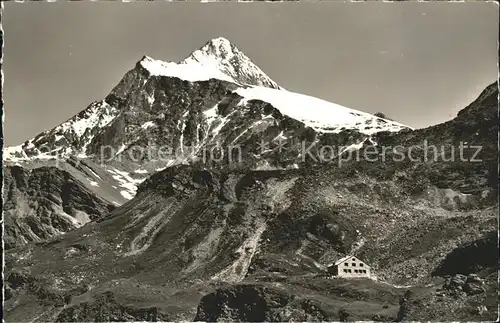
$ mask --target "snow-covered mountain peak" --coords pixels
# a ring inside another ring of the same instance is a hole
[[[145,54],[136,65],[147,70],[151,76],[163,76],[179,78],[190,82],[203,81],[211,79],[217,79],[241,85],[245,84],[272,88],[277,89],[283,89],[267,75],[257,66],[247,56],[228,40],[222,37],[218,37],[209,41],[199,49],[193,52],[186,58],[180,62],[169,62],[157,60]]]
[[[225,58],[230,55],[234,52],[240,52],[235,45],[230,42],[229,40],[223,37],[217,37],[209,41],[202,47],[198,50],[191,54],[200,52],[207,55],[211,55],[223,58]]]
[[[203,46],[189,55],[189,56],[180,63],[184,65],[199,64],[206,67],[210,67],[218,69],[238,82],[253,85],[268,87],[278,89],[283,89],[268,76],[241,51],[235,45],[225,38],[221,37],[217,37],[209,41]]]

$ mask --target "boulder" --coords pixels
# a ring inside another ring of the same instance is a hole
[[[485,288],[481,285],[483,284],[473,283],[467,283],[463,286],[463,290],[469,295],[473,295],[480,294],[485,292]]]

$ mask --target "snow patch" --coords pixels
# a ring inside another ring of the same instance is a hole
[[[155,99],[153,95],[147,95],[146,98],[150,106],[151,105],[154,103]]]
[[[153,127],[157,124],[153,123],[155,122],[149,121],[145,123],[140,127],[143,129],[149,129],[147,128]]]
[[[115,155],[118,155],[123,152],[126,148],[127,147],[126,144],[122,144],[118,150]]]
[[[210,120],[216,118],[218,116],[217,112],[218,108],[218,104],[215,105],[215,106],[211,108],[204,111],[203,113],[206,118]]]
[[[110,106],[104,101],[100,101],[90,106],[87,111],[88,116],[79,119],[75,117],[64,123],[59,126],[63,129],[71,129],[79,138],[83,135],[87,129],[90,129],[96,127],[103,127],[110,123],[116,116],[112,111],[107,110],[115,110],[110,108]]]
[[[218,121],[220,121],[214,129],[210,129],[210,134],[212,137],[212,139],[216,137],[222,129],[230,120],[230,116],[236,112],[236,110],[234,110],[226,116],[224,117],[219,117]]]
[[[120,194],[126,199],[129,200],[133,199],[134,195],[129,192],[131,191],[126,191],[122,190],[121,192],[120,190]]]
[[[100,180],[102,180],[102,178],[92,169],[88,167],[87,167],[90,172],[97,178]]]
[[[137,190],[137,185],[143,182],[145,178],[137,179],[132,178],[129,173],[111,167],[107,170],[112,176],[119,184],[119,185],[123,190],[120,191],[120,193],[124,198],[128,200],[132,199],[135,195]]]
[[[345,152],[351,151],[355,151],[360,149],[362,148],[365,141],[363,141],[361,142],[356,144],[352,144],[344,148],[341,152],[341,154]]]
[[[246,133],[251,130],[256,126],[266,121],[264,121],[265,117],[263,120],[258,120],[252,124],[247,128],[240,133],[231,143],[232,144],[236,143],[239,138],[240,138]]]
[[[85,213],[81,211],[76,210],[74,217],[78,222],[80,226],[84,225],[89,222],[91,221],[91,220],[88,214]]]
[[[179,146],[182,153],[184,152],[184,146],[183,142],[184,136],[184,132],[186,125],[186,119],[185,119],[189,112],[190,111],[186,111],[182,116],[178,123],[181,123],[182,121],[182,124],[179,130],[180,130]]]
[[[55,142],[57,142],[65,137],[62,135],[55,135]]]
[[[3,158],[4,160],[17,161],[21,161],[28,158],[22,147],[22,145],[16,145],[18,146],[5,147],[3,151]]]

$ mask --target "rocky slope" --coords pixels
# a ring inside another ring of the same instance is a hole
[[[5,225],[5,236],[4,241],[6,250],[26,243],[42,241],[55,235],[62,234],[79,227],[106,214],[112,210],[114,206],[93,194],[82,185],[73,177],[69,173],[54,167],[43,167],[30,170],[17,166],[4,168],[3,210]]]
[[[498,176],[484,161],[474,183],[463,181],[455,185],[453,172],[427,177],[428,164],[421,162],[376,162],[364,159],[347,161],[341,168],[335,163],[304,162],[298,169],[258,170],[208,168],[202,163],[170,167],[153,175],[140,184],[135,197],[106,216],[48,242],[7,252],[7,277],[24,277],[22,285],[14,279],[7,280],[9,298],[4,305],[9,320],[74,321],[117,320],[126,318],[216,321],[305,320],[317,321],[332,320],[449,320],[458,319],[493,320],[497,315],[495,281],[497,263],[487,258],[497,253],[497,245],[490,240],[496,233],[498,204],[491,194],[496,188],[489,179]],[[326,265],[346,254],[355,254],[369,264],[378,277],[378,281],[330,279],[326,273]],[[444,125],[451,130],[465,113],[481,112],[486,123],[496,117],[496,107],[488,100],[481,105],[471,105],[452,122]],[[401,134],[407,140],[434,130],[430,128]],[[487,142],[486,138],[477,135],[471,142]],[[488,148],[479,157],[491,161]],[[471,264],[450,272],[456,263]],[[469,258],[479,248],[485,255]],[[465,170],[469,161],[457,162]],[[438,136],[430,136],[426,139],[440,140]]]
[[[20,320],[42,315],[39,320],[73,317],[66,313],[79,313],[74,320],[97,320],[101,311],[84,310],[94,306],[102,293],[111,292],[117,304],[140,311],[145,308],[156,308],[158,312],[174,319],[188,319],[246,320],[250,317],[262,317],[266,319],[305,318],[313,320],[337,319],[344,315],[365,319],[397,317],[399,297],[405,290],[390,284],[425,286],[441,283],[429,274],[440,266],[456,248],[474,241],[495,230],[496,208],[486,206],[466,211],[441,207],[440,203],[424,193],[414,195],[402,194],[402,186],[382,182],[363,174],[356,176],[336,170],[311,173],[300,171],[261,171],[249,173],[220,173],[183,166],[168,169],[155,175],[142,184],[136,197],[106,217],[48,243],[15,250],[7,254],[9,271],[24,270],[49,292],[64,298],[68,293],[73,296],[66,306],[50,301],[39,302],[31,287],[17,287],[9,285],[13,296],[6,303],[6,310],[11,319]],[[368,262],[379,276],[379,282],[330,280],[325,276],[325,265],[342,255],[353,252]],[[239,308],[247,292],[238,288],[252,283],[249,293],[258,293],[256,301],[271,305]],[[81,294],[71,294],[76,288],[89,285],[89,290]],[[489,317],[495,313],[491,306],[483,317]],[[201,301],[202,294],[209,294],[215,289],[215,294]],[[494,270],[490,264],[481,270]],[[408,240],[410,231],[415,241]]]
[[[336,149],[329,153],[329,158],[360,146],[378,131],[397,131],[408,128],[403,125],[308,96],[286,91],[273,81],[245,55],[226,39],[215,38],[179,63],[157,61],[145,55],[125,76],[104,100],[93,102],[87,108],[57,127],[43,132],[21,145],[4,149],[4,161],[8,166],[16,165],[29,169],[45,166],[53,166],[68,172],[84,187],[93,194],[116,206],[123,204],[135,195],[139,183],[152,174],[165,168],[180,164],[203,163],[209,168],[270,169],[297,168],[304,159],[304,147],[326,145],[334,145]],[[59,231],[56,227],[43,236],[51,237]],[[318,147],[312,147],[315,154]],[[17,221],[25,221],[21,216]]]
[[[381,145],[392,147],[399,145],[406,147],[416,146],[416,156],[426,161],[426,175],[432,183],[441,188],[451,188],[459,190],[464,193],[479,194],[486,194],[496,201],[498,194],[497,186],[498,178],[498,126],[499,118],[496,112],[498,108],[498,83],[496,82],[490,85],[480,94],[476,100],[458,113],[457,117],[447,122],[431,127],[414,131],[404,131],[395,136],[391,133],[377,133],[373,139]]]
[[[452,121],[415,132],[399,124],[282,90],[253,66],[250,71],[239,65],[252,65],[234,48],[218,38],[182,63],[157,62],[145,56],[104,100],[58,129],[47,132],[17,148],[6,149],[12,161],[32,165],[41,157],[37,143],[42,141],[69,158],[57,165],[67,170],[68,177],[80,175],[78,189],[85,192],[98,186],[110,201],[116,194],[101,186],[109,178],[115,181],[118,194],[134,183],[127,202],[84,226],[42,242],[12,249],[6,253],[6,321],[112,321],[135,320],[263,321],[436,320],[493,320],[497,317],[495,276],[497,264],[485,258],[499,252],[492,240],[497,228],[498,204],[496,146],[490,136],[498,134],[497,84],[493,84]],[[371,266],[379,280],[329,278],[325,267],[345,254],[355,254]],[[228,156],[216,162],[203,160],[203,149],[218,144],[240,143],[243,148],[243,163],[232,164]],[[181,150],[175,159],[155,160],[148,159],[134,160],[131,148],[166,146]],[[429,155],[422,146],[424,139],[443,148],[443,152],[460,157],[460,151],[451,149],[462,142],[483,147],[476,155],[473,147],[461,151],[465,159],[424,158]],[[259,142],[287,138],[286,150],[273,145],[261,152]],[[324,146],[344,147],[330,158],[318,158]],[[240,63],[228,67],[224,57],[230,57]],[[295,144],[303,142],[312,149],[305,151]],[[309,113],[331,110],[335,115]],[[79,152],[84,163],[73,163]],[[89,173],[99,186],[89,185]],[[102,147],[111,147],[105,156],[101,156]],[[469,258],[479,250],[486,255]],[[450,271],[457,264],[471,264]],[[369,149],[376,152],[367,156],[362,153]],[[381,148],[399,145],[397,150]]]
[[[127,201],[135,194],[136,188],[133,183],[139,183],[145,178],[145,174],[123,172],[114,167],[94,163],[90,160],[81,160],[71,157],[64,160],[34,161],[25,162],[20,166],[6,166],[4,171],[3,192],[3,209],[6,222],[5,239],[6,243],[5,247],[10,248],[32,242],[48,239],[83,225],[88,222],[106,214],[111,210]]]

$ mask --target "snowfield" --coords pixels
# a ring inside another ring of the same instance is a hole
[[[260,100],[269,103],[282,113],[292,118],[300,121],[319,132],[330,132],[337,133],[345,129],[354,129],[368,135],[382,131],[399,131],[408,127],[402,124],[392,121],[376,117],[370,114],[349,108],[317,98],[301,94],[283,90],[277,90],[264,87],[252,86],[238,89],[234,92],[245,98],[242,104],[244,104],[250,100]]]

